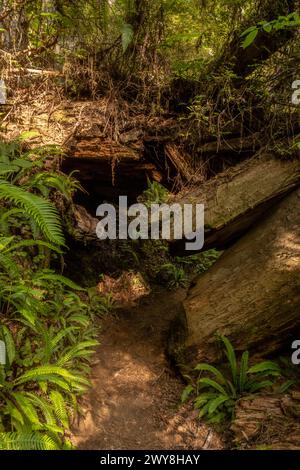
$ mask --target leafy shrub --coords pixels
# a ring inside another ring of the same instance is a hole
[[[208,270],[217,260],[220,256],[221,253],[214,249],[212,249],[205,252],[185,257],[176,257],[174,261],[176,265],[180,266],[186,271],[190,271],[196,274],[201,274]]]
[[[161,204],[166,203],[169,197],[169,193],[167,189],[156,181],[152,181],[152,183],[148,178],[148,187],[142,194],[138,199],[140,203],[145,203],[146,207],[150,207],[152,203],[153,204]]]
[[[259,32],[271,33],[271,32],[289,28],[294,27],[300,27],[300,17],[297,12],[293,12],[286,16],[280,16],[276,19],[271,21],[261,21],[256,25],[250,27],[242,33],[241,37],[243,37],[242,47],[245,48],[249,47],[255,40]]]
[[[187,283],[188,283],[188,279],[185,272],[183,268],[179,267],[172,263],[167,263],[163,265],[158,269],[158,273],[165,276],[165,280],[167,284],[170,289],[181,287],[186,287]]]

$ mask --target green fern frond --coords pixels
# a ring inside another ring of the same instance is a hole
[[[20,271],[19,267],[10,256],[6,254],[0,253],[0,264],[9,275],[11,278],[15,279],[19,277],[20,275]]]
[[[234,349],[231,343],[228,338],[222,335],[221,334],[220,338],[223,343],[225,347],[225,352],[230,365],[232,376],[234,386],[237,387],[238,378],[237,371],[237,361]]]
[[[26,372],[17,378],[14,382],[15,386],[29,382],[45,382],[49,384],[54,383],[52,384],[58,383],[54,380],[58,378],[65,382],[68,386],[75,390],[83,391],[91,384],[88,380],[83,377],[76,375],[61,367],[53,365],[44,365],[32,369]]]
[[[64,428],[69,429],[69,420],[65,400],[60,392],[56,391],[51,391],[50,394],[50,399],[52,403],[54,410],[54,412],[57,418],[62,424]]]
[[[28,192],[21,188],[1,179],[0,182],[0,198],[11,202],[18,206],[22,207],[27,214],[32,218],[49,241],[58,245],[64,245],[64,238],[61,226],[61,223],[59,215],[55,207],[50,202],[45,200],[42,198]]]
[[[17,431],[24,429],[25,424],[23,415],[22,414],[16,406],[10,399],[6,397],[5,402],[5,413],[9,415],[11,423],[12,429],[14,429]]]
[[[11,232],[10,231],[10,226],[9,219],[14,216],[17,217],[24,218],[24,212],[22,209],[14,208],[11,209],[5,208],[4,209],[0,216],[0,232],[8,236]]]
[[[96,341],[94,341],[90,340],[92,341],[84,341],[70,348],[57,362],[58,366],[64,366],[70,362],[72,362],[75,358],[79,357],[83,358],[87,358],[92,355],[95,351],[90,348],[94,348],[100,344]]]
[[[45,280],[55,282],[62,284],[71,289],[79,291],[83,291],[87,290],[83,288],[71,280],[63,276],[50,271],[46,271],[44,270],[37,274],[35,277],[36,280]]]
[[[10,246],[6,249],[4,250],[6,254],[7,253],[12,251],[16,251],[22,248],[37,246],[44,247],[56,252],[57,253],[62,255],[62,251],[56,246],[50,243],[40,240],[24,240]]]
[[[56,190],[62,194],[67,200],[71,199],[73,194],[76,190],[80,190],[84,191],[79,182],[74,178],[70,175],[61,174],[45,172],[41,172],[32,176],[27,182],[26,186],[30,188],[35,188],[39,190],[44,197],[48,197],[51,190]]]
[[[241,393],[244,391],[245,384],[247,379],[247,374],[249,363],[249,352],[247,351],[245,351],[242,356],[240,365],[239,384],[239,389]]]
[[[47,425],[51,426],[53,430],[56,425],[56,421],[53,412],[51,404],[44,398],[37,395],[31,392],[26,392],[26,396],[30,399],[32,403],[35,407],[40,409],[40,410],[44,416]],[[59,432],[58,428],[55,432]]]
[[[39,425],[41,424],[35,407],[25,393],[21,392],[11,392],[11,396],[15,403],[17,407],[27,421],[28,420],[31,424],[35,424]]]
[[[6,177],[18,171],[19,169],[20,168],[16,165],[11,163],[4,163],[0,162],[0,175],[2,176],[6,175]]]
[[[59,450],[60,446],[55,442],[53,438],[46,434],[35,432],[19,432],[21,433],[14,432],[9,433],[0,433],[0,450]]]
[[[46,365],[37,367],[26,372],[17,378],[14,385],[17,385],[31,381],[47,380],[47,378],[51,381],[51,376],[56,375],[64,379],[68,382],[76,381],[77,378],[72,373],[61,367],[53,365]]]

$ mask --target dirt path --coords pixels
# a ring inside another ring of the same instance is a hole
[[[148,297],[137,307],[119,313],[117,317],[110,318],[104,323],[98,357],[92,373],[92,389],[85,399],[83,416],[74,432],[73,441],[79,449],[127,450],[148,449],[210,449],[223,447],[220,438],[210,428],[196,420],[195,414],[189,407],[179,408],[179,399],[184,385],[171,368],[165,356],[165,347],[169,324],[174,317],[185,292],[181,290],[171,293],[159,289]]]

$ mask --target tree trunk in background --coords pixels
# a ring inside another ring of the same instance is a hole
[[[232,63],[233,67],[233,71],[239,78],[244,77],[253,71],[253,67],[256,63],[260,63],[267,59],[272,54],[285,44],[293,35],[295,30],[280,30],[273,33],[268,33],[260,32],[257,38],[249,47],[244,50],[241,46],[241,39],[240,34],[250,26],[254,26],[260,21],[270,21],[276,19],[280,16],[285,16],[294,11],[296,11],[299,4],[298,0],[263,0],[254,15],[241,25],[241,28],[235,32],[227,45],[224,49],[224,53],[216,63],[216,68],[222,68]]]
[[[186,317],[188,335],[184,345],[188,362],[194,363],[202,360],[217,361],[219,352],[216,342],[216,332],[224,334],[231,340],[235,348],[240,351],[248,349],[267,354],[282,347],[289,347],[291,340],[297,338],[297,329],[300,325],[300,189],[288,196],[269,214],[268,218],[251,231],[223,255],[211,269],[197,279],[182,306]]]

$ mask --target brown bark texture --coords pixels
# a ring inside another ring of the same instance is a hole
[[[235,412],[235,418],[231,426],[231,431],[233,432],[235,444],[240,448],[268,450],[300,450],[300,425],[299,421],[300,411],[300,395],[298,391],[283,395],[266,394],[244,398],[238,402]]]
[[[243,162],[200,185],[192,185],[183,192],[175,197],[174,202],[182,204],[204,204],[205,212],[205,243],[203,249],[218,248],[222,249],[227,247],[259,220],[267,210],[289,192],[296,188],[300,183],[300,159],[284,161],[269,155],[258,155]],[[186,240],[174,240],[172,229],[170,240],[172,252],[177,255],[190,255],[192,251],[185,251]],[[193,225],[193,231],[197,230],[195,219]]]
[[[210,270],[196,279],[183,305],[187,328],[187,337],[185,341],[184,348],[191,362],[207,361],[219,361],[219,350],[216,340],[216,333],[225,335],[231,340],[237,351],[252,350],[266,355],[282,347],[289,347],[300,326],[300,290],[299,286],[300,272],[300,190],[297,189],[272,210],[268,216],[232,247],[223,254]]]

